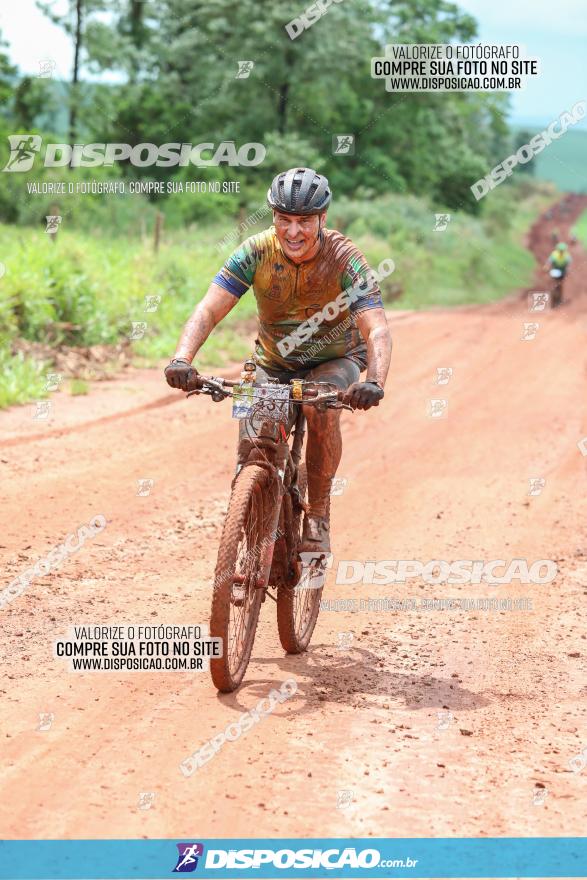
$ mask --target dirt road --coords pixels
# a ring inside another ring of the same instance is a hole
[[[340,560],[555,560],[560,570],[553,583],[449,586],[413,579],[404,584],[336,586],[331,573],[324,598],[415,598],[417,610],[322,611],[308,655],[287,658],[278,644],[274,606],[266,602],[246,682],[236,695],[218,697],[205,673],[69,674],[51,647],[69,624],[206,623],[218,535],[232,472],[235,426],[225,405],[174,397],[154,371],[136,371],[117,381],[99,384],[88,399],[56,394],[51,421],[33,420],[31,406],[0,414],[3,586],[94,515],[104,514],[108,526],[52,575],[35,579],[24,593],[3,609],[0,836],[9,838],[347,836],[583,835],[586,772],[572,772],[568,761],[586,748],[585,701],[587,558],[586,465],[577,443],[587,435],[587,257],[577,244],[566,292],[571,302],[555,312],[529,312],[525,294],[491,306],[390,315],[395,347],[389,391],[379,411],[344,415],[345,449],[339,474],[348,481],[343,494],[333,498],[334,569]],[[187,779],[178,764],[283,681],[294,677],[299,692]],[[422,610],[422,598],[530,598],[532,611]],[[568,214],[540,221],[529,236],[541,261],[549,249],[553,225],[563,234],[587,202],[576,197]],[[431,418],[427,411],[430,399],[448,400],[446,418]],[[434,384],[438,367],[453,368],[448,385]],[[137,496],[137,480],[154,480],[150,495]],[[522,339],[524,323],[538,322],[534,339]],[[140,792],[154,793],[151,809],[139,808]],[[48,729],[38,730],[40,713],[52,713]]]

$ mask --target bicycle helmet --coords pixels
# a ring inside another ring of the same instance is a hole
[[[283,213],[302,215],[313,215],[321,213],[326,210],[331,200],[331,191],[326,177],[309,168],[299,167],[282,172],[275,177],[267,194],[267,199],[269,206]]]

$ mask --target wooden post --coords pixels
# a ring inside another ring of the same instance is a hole
[[[156,254],[158,252],[160,243],[162,230],[163,226],[164,216],[161,212],[157,211],[155,219],[154,238],[154,250]]]

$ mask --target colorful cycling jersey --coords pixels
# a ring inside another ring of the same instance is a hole
[[[355,313],[382,306],[380,290],[363,255],[350,240],[335,230],[323,229],[320,249],[311,260],[296,265],[284,254],[273,226],[244,241],[229,259],[213,280],[239,299],[252,285],[257,302],[259,326],[255,355],[257,362],[263,366],[286,369],[309,368],[336,358],[350,357],[366,365],[366,347],[354,320]],[[314,316],[309,329],[307,323]]]
[[[566,269],[571,262],[571,258],[569,254],[565,252],[561,252],[554,250],[549,256],[548,260],[553,266],[558,269]]]

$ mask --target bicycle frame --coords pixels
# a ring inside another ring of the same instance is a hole
[[[240,421],[237,467],[217,557],[210,621],[210,632],[223,639],[226,647],[222,657],[212,659],[210,665],[212,680],[220,692],[232,692],[240,686],[250,659],[262,601],[269,595],[276,603],[278,633],[281,645],[288,654],[299,654],[307,649],[318,617],[321,588],[297,591],[304,569],[299,555],[302,511],[309,511],[305,499],[307,480],[301,460],[306,423],[305,405],[314,406],[318,409],[351,408],[344,401],[345,392],[327,383],[291,382],[285,394],[284,383],[261,383],[257,394],[245,385],[246,377],[240,382],[195,374],[187,382],[188,397],[193,393],[207,393],[216,403],[233,396],[233,413]],[[273,395],[268,388],[270,384],[279,386]],[[298,407],[292,422],[291,406]]]

